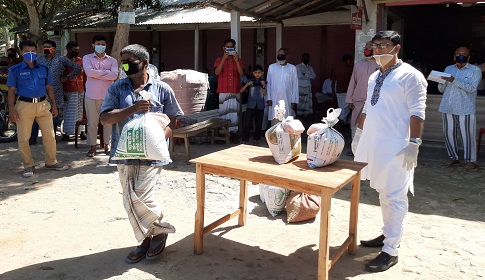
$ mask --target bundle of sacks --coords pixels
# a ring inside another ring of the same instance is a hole
[[[322,119],[322,123],[318,123],[311,125],[307,132],[308,136],[307,149],[307,163],[310,168],[314,168],[326,166],[335,162],[340,156],[345,144],[343,136],[336,130],[332,127],[339,121],[338,117],[342,110],[330,108],[327,112],[327,117]],[[318,213],[320,209],[321,198],[318,196],[289,190],[275,186],[263,185],[260,185],[260,197],[262,201],[266,206],[270,214],[274,217],[282,212],[286,208],[288,223],[304,221],[314,218]],[[290,116],[284,119],[285,111],[285,106],[284,101],[279,101],[279,103],[275,108],[275,116],[280,122],[267,130],[265,135],[270,149],[275,161],[279,164],[287,163],[300,155],[301,151],[301,134],[304,130],[302,123]]]
[[[318,213],[320,209],[321,198],[319,196],[293,191],[278,187],[261,184],[260,187],[260,198],[267,208],[272,217],[274,217],[281,213],[286,207],[287,217],[287,223],[293,223],[300,222],[314,218]]]
[[[311,124],[307,132],[308,136],[307,145],[307,163],[310,168],[314,168],[326,166],[331,164],[338,160],[343,150],[345,143],[344,137],[336,130],[332,127],[339,121],[338,115],[339,117],[341,110],[340,108],[336,109],[330,108],[327,112],[327,117],[322,119],[322,123]]]
[[[116,151],[113,158],[115,160],[137,159],[160,160],[168,164],[168,163],[172,162],[168,148],[168,143],[165,138],[165,128],[170,124],[170,119],[167,115],[160,113],[154,113],[148,112],[148,113],[138,116],[126,123],[122,130]],[[141,94],[144,100],[149,100],[151,96],[150,92],[143,91],[139,93]]]

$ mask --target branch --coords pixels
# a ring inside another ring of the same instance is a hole
[[[2,9],[13,16],[16,20],[21,21],[26,17],[22,16],[21,16],[13,11],[6,7],[0,6],[1,10]]]

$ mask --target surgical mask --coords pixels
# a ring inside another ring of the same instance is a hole
[[[388,54],[384,54],[378,55],[374,54],[373,56],[377,64],[382,67],[387,65],[394,57],[394,55],[393,54],[389,54],[396,48],[394,46]]]
[[[23,54],[23,57],[25,61],[34,62],[36,60],[37,56],[37,54],[33,52],[28,52]]]
[[[44,47],[43,52],[45,55],[49,55],[54,53],[54,49],[52,48],[45,48]]]
[[[307,58],[303,58],[305,59],[302,59],[302,62],[306,65],[308,65],[309,61],[309,57],[307,60]]]
[[[467,63],[468,61],[468,56],[463,55],[459,54],[461,55],[456,55],[455,57],[455,61],[458,63]]]
[[[363,52],[365,57],[369,57],[373,56],[373,50],[365,49],[364,48],[364,52]]]
[[[101,53],[100,54],[105,52],[106,48],[106,46],[100,45],[95,45],[95,47],[94,48],[97,53]]]
[[[73,58],[77,58],[79,56],[79,52],[77,51],[71,51],[71,55]]]
[[[136,63],[132,61],[128,61],[122,64],[123,68],[123,69],[125,72],[127,76],[128,76],[139,73],[140,69],[139,64],[140,66],[140,63]]]

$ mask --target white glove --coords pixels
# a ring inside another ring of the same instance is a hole
[[[363,130],[359,128],[358,127],[355,133],[354,137],[351,143],[351,149],[353,154],[355,155],[358,144]]]
[[[409,171],[410,170],[411,170],[417,166],[417,161],[419,145],[418,144],[413,142],[409,142],[409,144],[399,152],[396,156],[404,155],[403,168],[404,168]]]

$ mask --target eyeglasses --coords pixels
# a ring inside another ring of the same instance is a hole
[[[384,49],[393,44],[389,43],[382,43],[376,44],[374,43],[369,46],[373,49],[381,48],[379,49]]]

